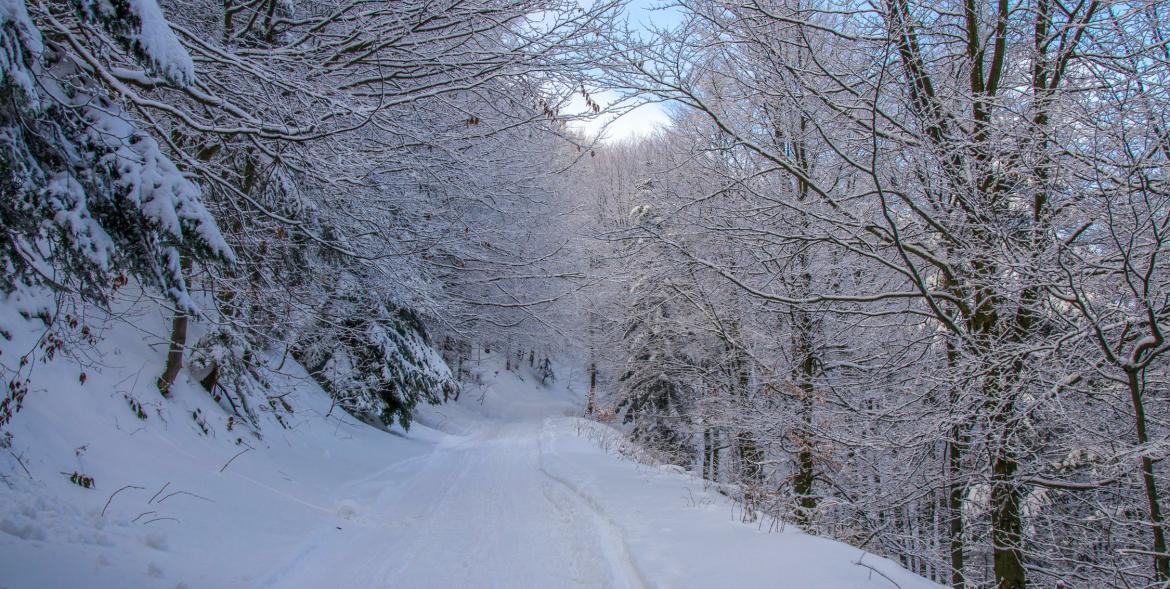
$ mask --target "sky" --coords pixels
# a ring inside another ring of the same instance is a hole
[[[618,117],[612,116],[603,116],[577,126],[591,135],[605,128],[603,142],[615,142],[646,135],[662,127],[669,126],[670,121],[666,106],[660,103],[644,103]],[[631,0],[627,6],[627,16],[631,25],[636,29],[647,30],[651,27],[664,28],[679,24],[681,17],[677,10],[658,8],[663,4],[663,0]],[[617,93],[601,91],[591,97],[605,107],[618,98]],[[583,112],[586,108],[584,100],[579,95],[574,97],[567,110],[573,113]]]
[[[604,128],[603,142],[617,142],[650,134],[656,130],[670,125],[670,119],[665,107],[659,103],[644,103],[618,117],[611,115],[601,116],[587,122],[578,123],[574,126],[592,136]],[[613,92],[599,92],[594,98],[604,107],[613,101],[618,95]],[[586,106],[580,95],[576,95],[566,110],[570,112],[583,112]]]

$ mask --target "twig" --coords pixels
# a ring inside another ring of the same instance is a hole
[[[148,504],[149,504],[153,503],[156,498],[168,487],[170,483],[168,480],[160,489],[148,502]]]
[[[155,514],[158,512],[156,511],[149,511],[141,513],[132,520],[132,523],[137,523],[137,521],[143,517],[148,515],[151,514]]]
[[[131,387],[130,392],[131,394],[136,390],[137,384],[142,373],[146,366],[145,362],[134,377],[134,382]]]
[[[9,452],[22,468],[29,478],[33,480],[33,477],[23,462],[20,457],[10,450]]]
[[[172,520],[181,523],[177,518],[171,517],[159,517],[143,522],[143,526],[155,522],[165,520]]]
[[[140,486],[132,485],[127,485],[112,493],[108,499],[101,513],[100,517],[104,517],[104,516],[114,497],[119,493],[124,490],[133,488],[131,489],[145,490],[145,488]]]
[[[241,451],[235,455],[226,463],[221,468],[219,472],[221,473],[237,458],[243,454],[253,449],[250,447]]]
[[[189,492],[185,491],[177,491],[169,494],[165,496],[157,502],[160,504],[172,496],[181,494],[193,496],[193,497],[204,500],[208,502],[214,503],[214,500]]]
[[[870,565],[866,564],[860,560],[853,563],[856,565],[861,566],[868,569],[884,578],[892,584],[899,589],[902,589],[900,584],[896,582],[887,575],[874,567]]]

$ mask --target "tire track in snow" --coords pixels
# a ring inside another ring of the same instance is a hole
[[[359,520],[352,522],[350,526],[376,529],[388,525],[387,519],[393,516],[394,499],[399,498],[422,477],[429,475],[443,460],[435,460],[435,456],[448,454],[439,447],[429,452],[395,462],[380,470],[345,485],[346,490],[368,489],[378,482],[384,482],[363,503],[367,511]],[[275,589],[293,586],[313,586],[303,581],[313,577],[315,572],[339,567],[335,560],[339,555],[331,551],[337,541],[334,522],[330,520],[325,527],[315,531],[298,544],[292,556],[281,566],[268,572],[255,586],[259,589]],[[393,579],[388,569],[394,562],[383,561],[380,566],[346,571],[350,585],[337,585],[357,587],[387,587],[387,579]],[[421,517],[430,517],[443,500],[453,492],[454,484],[433,502],[428,504],[429,508]],[[421,462],[425,463],[421,468],[404,479],[387,478]],[[463,469],[456,474],[450,470],[442,474],[453,477],[458,482],[471,466],[465,464]],[[328,514],[335,514],[335,510],[306,504]],[[280,495],[288,495],[262,484]],[[387,544],[393,545],[393,539],[387,537]],[[372,508],[376,509],[376,513],[367,513]],[[414,548],[410,558],[418,551]],[[290,496],[295,501],[304,502]]]
[[[407,553],[394,558],[400,561],[390,578],[399,580],[408,587],[423,569],[435,574],[436,567],[422,556],[441,549],[459,554],[463,562],[474,563],[480,586],[519,587],[610,587],[636,589],[648,586],[632,564],[619,530],[602,518],[570,488],[549,475],[542,465],[541,422],[505,423],[449,444],[428,468],[438,475],[449,475],[439,480],[418,481],[417,490],[442,485],[449,491],[429,505],[422,514],[412,518],[419,525]],[[449,566],[428,579],[426,586],[459,586],[467,581],[466,571]],[[448,476],[458,470],[458,477]]]
[[[609,587],[631,589],[650,587],[631,557],[621,528],[587,495],[545,468],[545,459],[555,456],[541,439],[547,434],[543,421],[525,421],[484,428],[470,436],[455,436],[441,441],[431,453],[396,463],[342,487],[340,492],[353,494],[361,504],[360,517],[339,533],[331,523],[296,545],[288,561],[264,577],[259,587],[315,588],[325,583],[340,587]]]
[[[433,500],[426,503],[422,513],[410,516],[413,520],[425,523],[423,529],[430,531],[426,523],[432,521],[437,513],[446,510],[457,490],[462,489],[462,485],[474,463],[466,459],[466,455],[458,450],[440,449],[431,455],[432,460],[411,480],[412,484],[402,487],[404,491],[433,473],[448,470],[441,479],[445,482],[441,495]],[[416,538],[408,544],[408,548],[398,565],[389,576],[393,578],[401,575],[415,563],[421,550],[426,544],[422,538]],[[457,457],[459,465],[457,469],[444,469],[438,468],[447,460],[436,460],[438,456],[447,457]]]
[[[556,456],[556,452],[547,450],[545,440],[547,432],[548,420],[545,421],[537,438],[538,457],[536,466],[547,479],[565,492],[578,504],[584,506],[602,542],[602,547],[605,556],[610,565],[610,571],[615,587],[630,588],[651,588],[656,586],[645,578],[630,552],[620,525],[610,517],[596,501],[571,482],[549,471],[545,465],[545,457],[550,454]]]

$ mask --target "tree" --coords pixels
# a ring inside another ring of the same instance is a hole
[[[39,287],[76,294],[92,301],[104,301],[121,275],[128,274],[150,286],[161,288],[180,308],[194,308],[180,262],[182,256],[231,261],[234,256],[204,204],[199,187],[185,176],[152,136],[143,131],[85,65],[86,49],[73,38],[49,34],[58,22],[38,4],[31,17],[24,3],[12,2],[1,24],[5,50],[0,76],[5,107],[0,111],[4,197],[1,212],[0,248],[8,261],[0,278],[0,287],[6,295]],[[130,51],[139,67],[164,77],[179,87],[196,82],[190,58],[172,36],[148,34],[162,17],[153,1],[133,4],[87,5],[76,14],[76,26],[92,35],[106,36]]]
[[[6,213],[23,233],[5,242],[17,265],[3,280],[46,283],[52,277],[23,253],[59,241],[52,254],[62,276],[92,290],[115,281],[121,271],[103,266],[107,254],[124,256],[133,276],[167,289],[175,301],[170,350],[159,388],[166,394],[183,367],[188,322],[197,319],[215,322],[213,332],[196,343],[194,372],[214,397],[241,400],[261,378],[254,363],[271,350],[286,355],[336,319],[329,309],[343,307],[389,329],[402,312],[424,321],[468,337],[497,323],[517,325],[572,286],[556,260],[558,240],[523,225],[520,215],[555,209],[549,177],[564,165],[558,143],[575,141],[565,130],[564,104],[587,78],[583,52],[598,45],[598,33],[610,25],[618,4],[610,1],[588,6],[556,0],[500,5],[492,2],[308,3],[251,2],[137,3],[42,2],[13,4],[14,19],[5,20],[5,81],[11,92],[39,92],[59,103],[52,112],[40,108],[37,95],[26,101],[25,128],[72,137],[55,159],[86,152],[85,140],[108,150],[90,159],[139,158],[146,172],[120,168],[79,182],[105,182],[94,191],[105,199],[126,183],[133,205],[140,179],[142,221],[64,195],[59,198],[72,217],[42,207],[41,215],[55,215],[63,230],[31,222],[15,201]],[[364,322],[329,332],[340,341],[374,338]],[[53,137],[24,150],[39,157],[62,142]],[[417,358],[424,371],[446,369],[425,353]],[[422,399],[442,397],[440,378]],[[42,65],[40,30],[51,42]],[[53,187],[51,169],[38,182]],[[380,297],[354,296],[362,292],[387,293]]]
[[[692,228],[686,241],[658,231],[646,233],[747,296],[789,314],[798,357],[826,368],[793,373],[832,400],[832,433],[819,432],[848,451],[825,458],[852,461],[881,447],[935,466],[928,474],[875,457],[872,482],[842,476],[831,484],[865,515],[877,515],[873,535],[901,554],[923,548],[924,570],[944,570],[955,588],[986,583],[1013,589],[1032,582],[1159,583],[1165,566],[1155,458],[1136,461],[1137,488],[1110,477],[1085,479],[1122,462],[1121,453],[1087,451],[1090,435],[1076,419],[1091,414],[1092,428],[1139,427],[1149,395],[1137,373],[1161,352],[1160,314],[1165,307],[1158,264],[1165,156],[1165,53],[1156,9],[1091,1],[1071,7],[1040,0],[1019,5],[969,2],[946,5],[893,0],[865,7],[829,2],[681,2],[684,24],[646,43],[625,42],[626,58],[613,65],[612,84],[649,90],[709,123],[691,126],[693,136],[716,135],[698,164],[729,179],[723,183],[751,196],[746,204],[718,208],[720,192],[683,194],[669,208]],[[1093,502],[1143,508],[1153,542],[1137,549],[1128,531],[1120,542],[1127,557],[1086,568],[1062,569],[1078,550],[1038,532],[1076,520],[1075,506]],[[1128,404],[1122,423],[1093,412],[1103,391]],[[865,503],[863,490],[907,484],[900,500]],[[816,343],[818,333],[846,333],[838,326],[850,326],[843,348]],[[1135,549],[1154,562],[1153,574],[1139,574],[1131,566]],[[713,241],[737,252],[728,258],[707,255]],[[1111,341],[1094,355],[1074,342]],[[1124,279],[1120,292],[1095,281],[1105,276]],[[1063,396],[1071,389],[1087,397],[1070,407]],[[1149,451],[1156,438],[1139,435],[1136,445]],[[764,367],[776,353],[754,348]],[[985,553],[992,566],[985,572],[974,562]],[[1116,322],[1076,318],[1115,316]],[[1098,489],[1118,493],[1106,501]]]

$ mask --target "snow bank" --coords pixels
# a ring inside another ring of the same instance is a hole
[[[301,539],[323,529],[334,530],[361,516],[361,505],[337,492],[344,483],[362,479],[392,463],[429,452],[439,435],[425,427],[412,428],[410,437],[388,435],[331,408],[330,399],[291,361],[271,380],[296,412],[284,417],[290,429],[281,428],[268,406],[262,407],[259,437],[241,420],[228,414],[184,373],[173,389],[173,400],[163,400],[154,384],[164,362],[167,317],[159,310],[137,311],[107,326],[90,365],[82,367],[64,356],[34,367],[32,389],[8,430],[12,437],[0,440],[0,541],[0,584],[9,589],[81,586],[92,588],[253,587],[258,578],[283,563]],[[17,315],[14,305],[0,304],[0,323],[14,338],[3,343],[0,359],[8,367],[33,348],[44,330]],[[83,488],[69,479],[74,472],[94,479],[94,488]]]
[[[543,424],[541,465],[547,474],[583,498],[603,518],[619,529],[641,575],[660,587],[789,587],[803,589],[883,588],[938,589],[938,585],[905,570],[896,563],[834,540],[811,536],[790,525],[777,532],[767,530],[768,522],[744,523],[738,506],[677,467],[654,467],[616,458],[599,446],[599,438],[589,431],[607,426],[572,418],[550,418]]]

